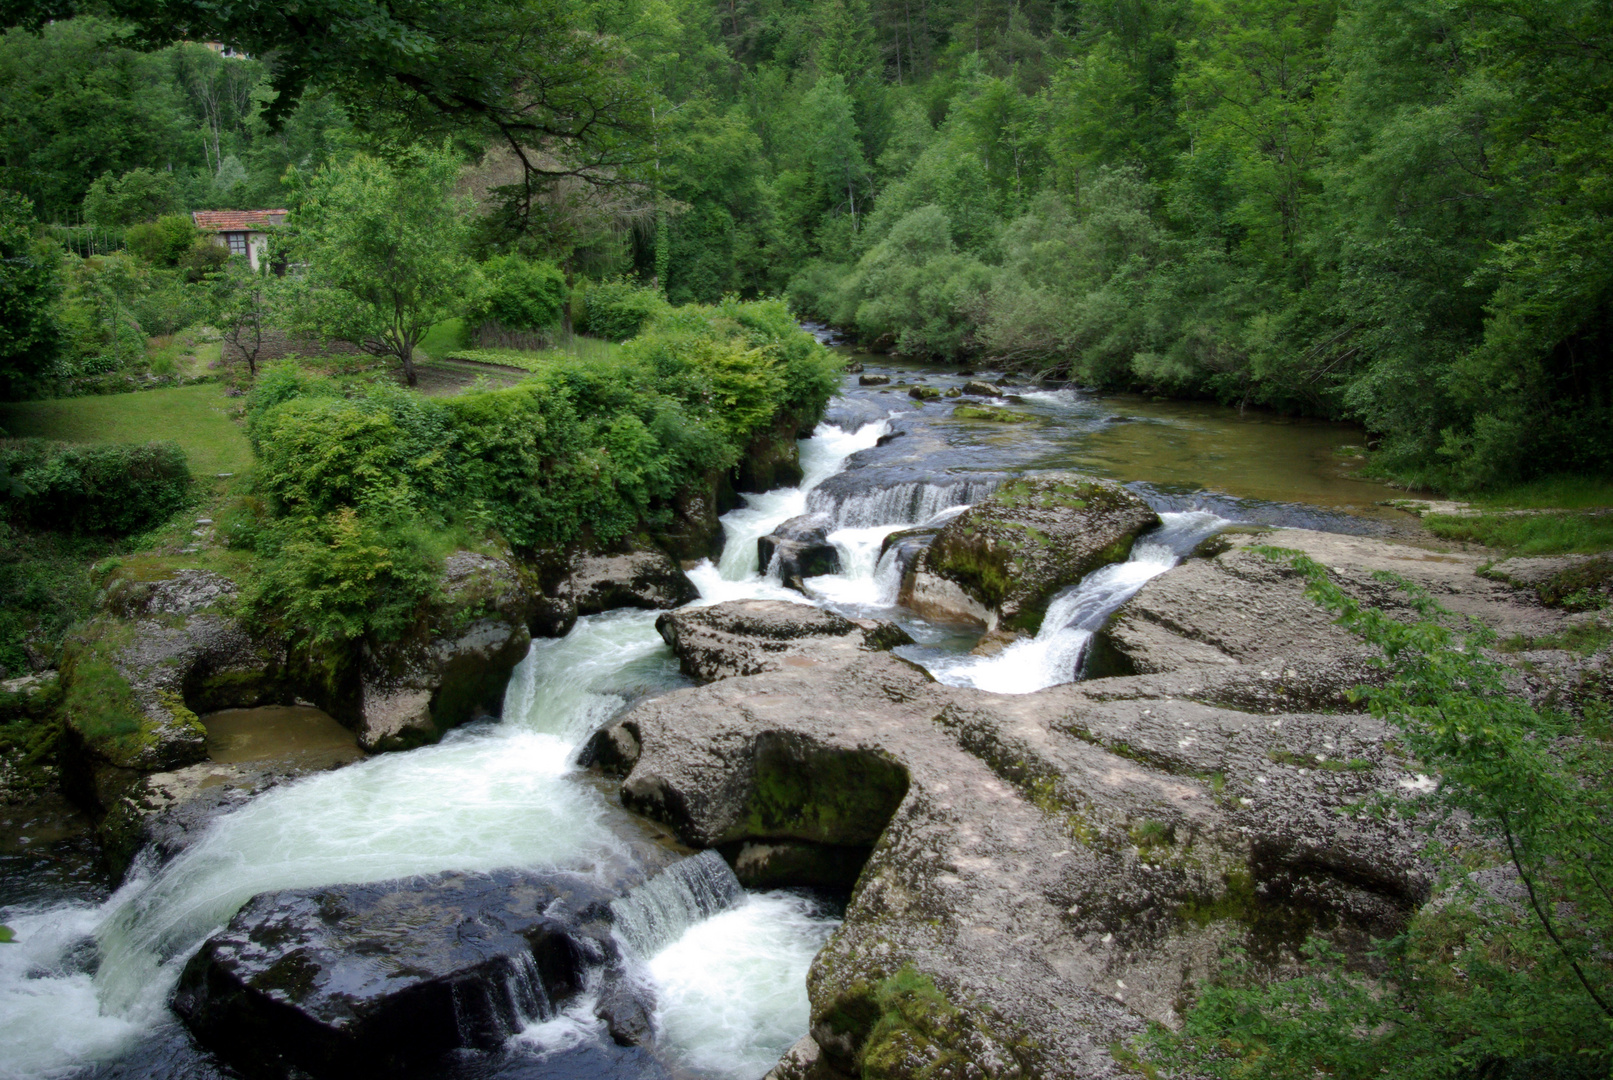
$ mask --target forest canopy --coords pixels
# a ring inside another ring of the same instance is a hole
[[[312,4],[294,21],[278,6],[134,0],[82,9],[68,1],[0,6],[9,29],[0,40],[0,183],[30,199],[41,222],[96,221],[118,207],[264,206],[295,201],[281,177],[360,152],[451,139],[478,207],[477,254],[544,259],[562,267],[569,287],[628,276],[676,303],[786,294],[799,314],[834,323],[883,348],[1060,373],[1078,382],[1358,420],[1377,437],[1378,467],[1408,479],[1463,489],[1613,466],[1613,238],[1609,238],[1613,14],[1594,0],[1079,0],[965,4],[951,0],[678,0],[662,5],[529,0],[516,4]],[[251,55],[229,60],[195,42],[215,40]]]

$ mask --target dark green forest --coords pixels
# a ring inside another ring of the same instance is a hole
[[[571,283],[629,276],[676,303],[783,294],[799,314],[847,329],[866,344],[914,355],[1058,374],[1076,382],[1360,421],[1375,438],[1380,472],[1461,491],[1613,466],[1613,250],[1608,223],[1613,201],[1613,12],[1592,0],[1041,0],[961,4],[943,0],[679,0],[657,5],[619,2],[391,9],[426,52],[395,48],[383,31],[345,25],[335,47],[260,12],[193,26],[191,36],[234,31],[246,61],[183,42],[185,4],[13,9],[0,48],[0,185],[25,195],[42,223],[115,227],[178,208],[296,206],[295,177],[354,151],[446,136],[467,165],[463,187],[477,198],[479,255],[517,253],[558,263]],[[522,54],[451,27],[480,18],[568,45]],[[507,75],[508,91],[466,87],[470,71]]]

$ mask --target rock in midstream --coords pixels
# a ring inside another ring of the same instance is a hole
[[[634,607],[654,610],[674,608],[698,598],[698,591],[672,558],[659,551],[639,550],[625,553],[581,556],[574,562],[569,579],[569,590],[579,614],[593,614],[620,607]]]
[[[1072,473],[1050,472],[1022,477],[1000,486],[992,495],[946,524],[901,584],[900,602],[929,619],[983,623],[991,631],[1035,633],[1054,594],[1103,566],[1126,558],[1137,535],[1159,524],[1160,518],[1140,498],[1116,484]]]
[[[612,932],[612,903],[645,878],[643,870],[620,873],[611,881],[573,873],[508,870],[482,874],[447,873],[421,879],[287,891],[257,895],[188,962],[171,1003],[201,1044],[250,1077],[309,1075],[316,1077],[389,1076],[460,1048],[496,1050],[528,1020],[553,1014],[555,1005],[584,987],[589,972],[599,970],[597,1011],[618,1045],[634,1045],[649,1038],[654,1005],[647,988],[625,975],[619,946]],[[667,863],[672,856],[650,846],[648,868]]]
[[[683,673],[700,683],[792,667],[805,667],[912,643],[912,638],[893,622],[870,619],[849,619],[825,609],[785,601],[744,600],[669,612],[657,618],[656,628],[677,656]]]
[[[965,1062],[981,1075],[1080,1080],[1126,1076],[1107,1048],[1151,1021],[1175,1025],[1184,995],[1237,945],[1273,976],[1297,971],[1305,938],[1318,933],[1360,960],[1428,898],[1432,879],[1417,802],[1433,786],[1397,753],[1390,728],[1334,693],[1363,657],[1353,639],[1338,636],[1304,593],[1304,578],[1236,545],[1209,565],[1170,570],[1136,612],[1163,610],[1173,574],[1205,602],[1171,607],[1175,635],[1220,651],[1214,663],[1184,649],[1153,651],[1162,671],[1062,685],[1016,697],[942,685],[900,658],[879,653],[719,681],[638,704],[602,732],[622,749],[623,803],[669,824],[686,843],[745,853],[776,845],[787,852],[870,849],[841,928],[815,962],[809,977],[812,1029],[774,1073],[782,1080],[822,1080],[864,1074],[917,1079]],[[1346,587],[1401,611],[1373,571],[1390,567],[1451,607],[1494,626],[1540,633],[1564,624],[1565,616],[1474,574],[1480,560],[1358,538],[1279,529],[1266,538],[1272,545],[1304,551],[1333,569]],[[923,1025],[879,1023],[894,977],[906,967],[905,984],[933,983]],[[1363,813],[1362,804],[1385,794],[1413,800],[1400,816]],[[1434,832],[1438,842],[1475,839],[1449,821]],[[1216,574],[1214,597],[1199,575]]]
[[[805,592],[804,578],[836,573],[841,569],[837,547],[828,540],[828,534],[836,528],[833,518],[825,513],[812,513],[791,518],[775,528],[771,534],[758,538],[758,566],[769,572],[777,558],[779,579],[788,587]]]

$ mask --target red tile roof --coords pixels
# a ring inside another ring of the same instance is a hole
[[[199,230],[214,232],[245,231],[262,231],[269,227],[283,224],[287,211],[282,209],[239,211],[235,210],[197,211],[192,213],[193,221]]]

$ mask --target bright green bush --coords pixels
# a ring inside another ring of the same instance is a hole
[[[541,331],[559,323],[567,294],[564,277],[557,267],[545,262],[532,262],[516,256],[501,256],[490,259],[482,265],[483,286],[467,310],[466,318],[471,327],[493,322],[506,329],[521,331]]]
[[[612,341],[625,341],[640,334],[650,322],[669,308],[666,301],[654,290],[637,286],[626,281],[618,280],[595,285],[589,288],[585,296],[587,333]]]
[[[191,477],[184,453],[177,443],[66,445],[31,439],[0,442],[0,485],[9,495],[0,508],[6,519],[17,526],[70,534],[125,536],[154,528],[178,511],[189,499]]]
[[[177,266],[189,255],[199,238],[199,233],[190,217],[183,214],[169,214],[152,221],[129,226],[125,233],[125,243],[128,250],[154,266],[169,268]]]

